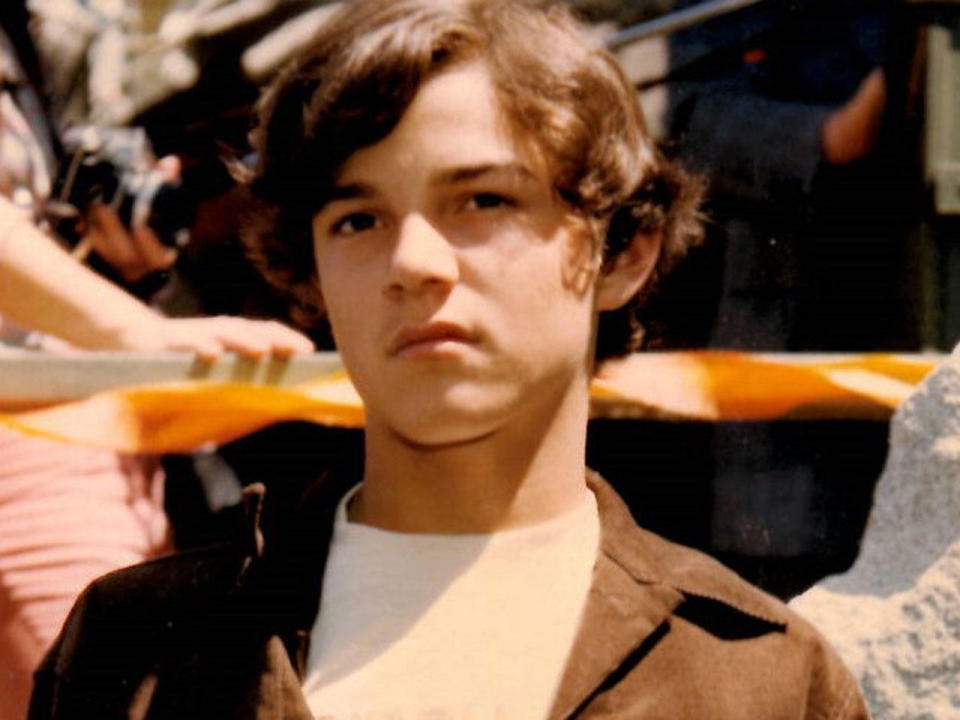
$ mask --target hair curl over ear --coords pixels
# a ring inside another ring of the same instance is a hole
[[[595,358],[597,362],[638,350],[649,340],[642,316],[646,302],[657,290],[659,283],[683,258],[690,248],[703,241],[702,215],[699,210],[704,191],[704,180],[689,174],[678,165],[661,159],[658,174],[647,181],[612,214],[608,225],[604,249],[604,270],[610,267],[620,253],[625,251],[639,234],[661,234],[660,254],[650,277],[638,294],[620,309],[601,313],[598,325]]]

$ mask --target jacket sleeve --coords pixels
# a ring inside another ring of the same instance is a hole
[[[94,671],[94,665],[105,657],[103,652],[108,652],[107,648],[100,647],[97,618],[100,614],[97,587],[92,584],[79,598],[67,619],[61,632],[34,675],[34,686],[28,713],[28,720],[51,720],[55,718],[82,717],[110,717],[103,712],[104,700],[91,691],[76,692],[84,682],[84,675]],[[93,686],[101,691],[108,683],[100,683]]]
[[[814,632],[815,648],[813,654],[813,664],[806,716],[807,720],[869,720],[870,714],[855,677],[851,673],[837,654],[818,633]]]
[[[180,651],[194,644],[235,584],[240,556],[232,545],[183,553],[124,568],[95,580],[79,597],[60,634],[36,672],[28,720],[44,720],[86,718],[129,718],[140,699],[145,684],[160,666],[182,656]]]

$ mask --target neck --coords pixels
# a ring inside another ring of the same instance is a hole
[[[368,418],[366,442],[366,466],[363,491],[351,509],[351,520],[381,528],[403,532],[442,533],[482,533],[543,522],[573,509],[587,491],[585,484],[585,443],[589,399],[585,382],[576,385],[556,404],[519,413],[494,431],[463,443],[436,447],[417,445],[403,439]]]

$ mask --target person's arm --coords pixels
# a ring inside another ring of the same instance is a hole
[[[89,349],[167,350],[174,349],[191,351],[211,360],[227,349],[255,356],[271,353],[284,355],[312,351],[313,345],[305,336],[276,322],[227,317],[175,319],[162,316],[74,260],[49,237],[37,228],[7,199],[0,197],[0,312],[23,326],[55,335],[79,347]]]
[[[866,156],[872,151],[880,131],[886,104],[886,84],[884,72],[881,68],[876,68],[864,79],[856,92],[847,102],[835,110],[827,117],[822,126],[822,150],[824,160],[833,165],[844,165]]]
[[[845,165],[868,155],[875,145],[884,111],[886,92],[883,70],[877,68],[867,75],[856,92],[843,105],[831,106],[782,101],[746,91],[741,88],[714,87],[707,83],[687,83],[674,85],[671,113],[683,119],[683,127],[670,130],[682,136],[680,150],[693,166],[708,170],[717,190],[748,200],[766,201],[808,192],[821,165]]]

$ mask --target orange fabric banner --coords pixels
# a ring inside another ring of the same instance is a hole
[[[636,354],[607,364],[602,368],[593,386],[595,411],[611,405],[604,414],[619,416],[631,415],[718,421],[752,421],[782,419],[887,418],[937,363],[933,357],[885,354],[837,355],[774,354],[769,355],[722,351],[692,351]]]
[[[935,365],[935,358],[878,354],[850,356],[764,355],[730,352],[643,352],[605,365],[591,387],[594,416],[720,421],[755,421],[781,419],[886,419]],[[339,372],[291,387],[202,381],[180,382],[115,389],[43,409],[0,414],[0,423],[27,433],[65,441],[131,452],[161,453],[190,451],[206,444],[222,444],[280,421],[301,420],[342,427],[362,427],[364,419],[362,403],[345,373]]]

